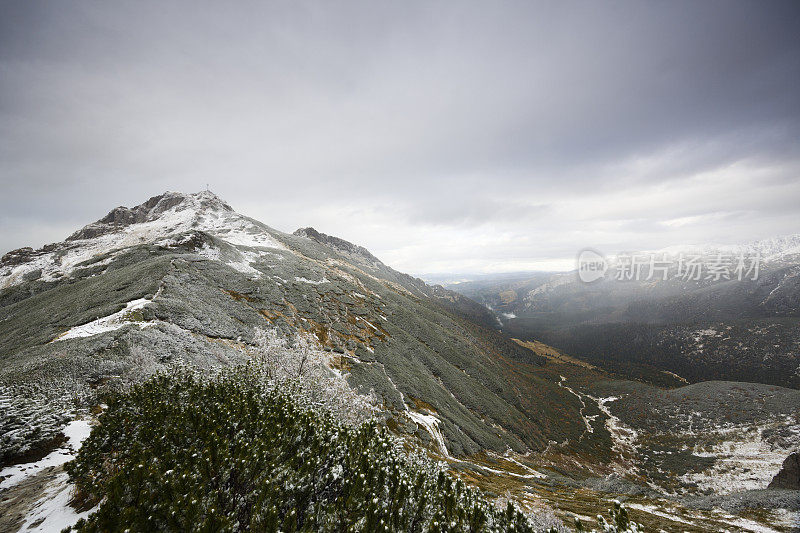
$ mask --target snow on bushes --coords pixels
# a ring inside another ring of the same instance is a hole
[[[160,375],[112,399],[95,429],[68,470],[84,506],[100,504],[97,512],[74,527],[82,531],[241,531],[532,531],[524,516],[512,505],[502,512],[461,481],[457,481],[420,456],[403,452],[402,443],[374,420],[352,427],[341,423],[323,409],[311,409],[290,390],[303,387],[296,380],[289,389],[271,386],[257,367],[248,365],[205,380],[185,371],[177,376]]]

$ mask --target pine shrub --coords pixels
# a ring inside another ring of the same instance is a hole
[[[111,398],[99,424],[67,468],[83,506],[99,505],[94,513],[73,528],[80,531],[286,531],[399,531],[406,532],[487,531],[532,532],[526,517],[513,505],[499,510],[476,490],[455,479],[422,456],[405,451],[401,442],[375,420],[355,426],[343,424],[329,413],[298,400],[296,387],[269,387],[252,365],[206,379],[185,371],[176,376],[158,375]]]

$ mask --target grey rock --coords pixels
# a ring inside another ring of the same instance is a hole
[[[774,489],[787,489],[800,490],[800,452],[794,452],[787,457],[784,462],[780,471],[775,476],[767,488]]]

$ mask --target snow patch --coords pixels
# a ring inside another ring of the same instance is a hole
[[[779,530],[770,527],[749,519],[729,516],[720,520],[728,524],[756,533],[780,533]]]
[[[67,438],[63,445],[40,460],[35,462],[9,466],[0,471],[0,490],[12,487],[29,477],[49,467],[59,466],[73,459],[84,441],[89,435],[91,431],[91,424],[86,418],[69,422],[62,431]]]
[[[618,417],[613,414],[607,404],[615,401],[619,399],[618,397],[596,398],[587,395],[587,397],[597,402],[598,407],[607,417],[605,424],[607,429],[611,435],[613,440],[612,449],[619,454],[620,458],[636,454],[636,442],[639,437],[637,431],[623,423]]]
[[[691,521],[674,514],[663,511],[663,507],[658,507],[654,505],[648,505],[626,502],[625,506],[629,508],[638,510],[673,521],[689,525],[694,525]]]
[[[73,525],[79,520],[86,518],[97,510],[98,506],[92,509],[79,513],[69,505],[71,489],[68,474],[62,472],[46,487],[41,497],[35,504],[20,531],[34,531],[40,533],[59,533],[64,529]]]
[[[597,415],[588,416],[584,414],[586,404],[583,399],[583,394],[577,392],[570,387],[564,384],[566,382],[566,378],[562,375],[560,376],[559,386],[565,389],[578,398],[582,406],[580,410],[580,414],[585,424],[586,428],[581,436],[581,438],[587,433],[593,433],[593,428],[592,423],[595,419]]]
[[[406,413],[412,421],[424,427],[433,438],[442,454],[446,457],[450,457],[449,453],[446,446],[445,440],[439,428],[440,420],[435,415],[422,413],[409,410]]]
[[[145,322],[137,322],[129,319],[130,313],[143,308],[148,304],[153,302],[149,299],[143,298],[126,303],[126,308],[118,312],[70,329],[50,342],[56,342],[74,338],[78,338],[87,337],[107,332],[116,330],[127,324],[136,324],[141,328],[147,327],[152,324]]]
[[[258,270],[252,267],[250,262],[245,261],[241,261],[237,262],[230,261],[225,263],[236,270],[244,274],[247,274],[256,278],[261,277],[262,273]]]
[[[331,282],[324,277],[324,275],[322,279],[318,281],[310,280],[304,277],[299,277],[297,276],[294,278],[296,282],[305,283],[314,285],[318,285],[326,283],[330,283]]]
[[[780,418],[754,426],[732,426],[715,430],[714,433],[723,441],[707,450],[696,448],[691,453],[703,457],[715,457],[716,461],[711,467],[703,471],[685,474],[681,479],[688,483],[696,483],[702,490],[711,490],[721,494],[744,490],[764,489],[780,469],[789,451],[766,441],[762,436],[769,428],[784,427],[788,424],[796,439],[800,439],[800,426],[794,425],[788,416],[785,420]]]

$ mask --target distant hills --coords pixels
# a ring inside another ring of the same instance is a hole
[[[598,366],[625,376],[666,385],[679,385],[672,373],[692,382],[714,379],[757,382],[800,388],[800,235],[790,235],[737,246],[701,246],[673,247],[653,252],[637,252],[608,258],[609,270],[604,278],[591,283],[583,283],[576,273],[521,273],[446,284],[450,288],[483,304],[494,312],[503,331],[514,337],[545,342]],[[623,268],[633,255],[644,263],[639,278],[618,280],[613,267]],[[697,275],[688,275],[688,261],[699,257],[707,267]],[[649,276],[647,260],[652,257],[669,265]],[[735,269],[741,257],[747,271],[737,275]],[[718,280],[712,267],[726,261]],[[758,270],[751,268],[757,260]]]

